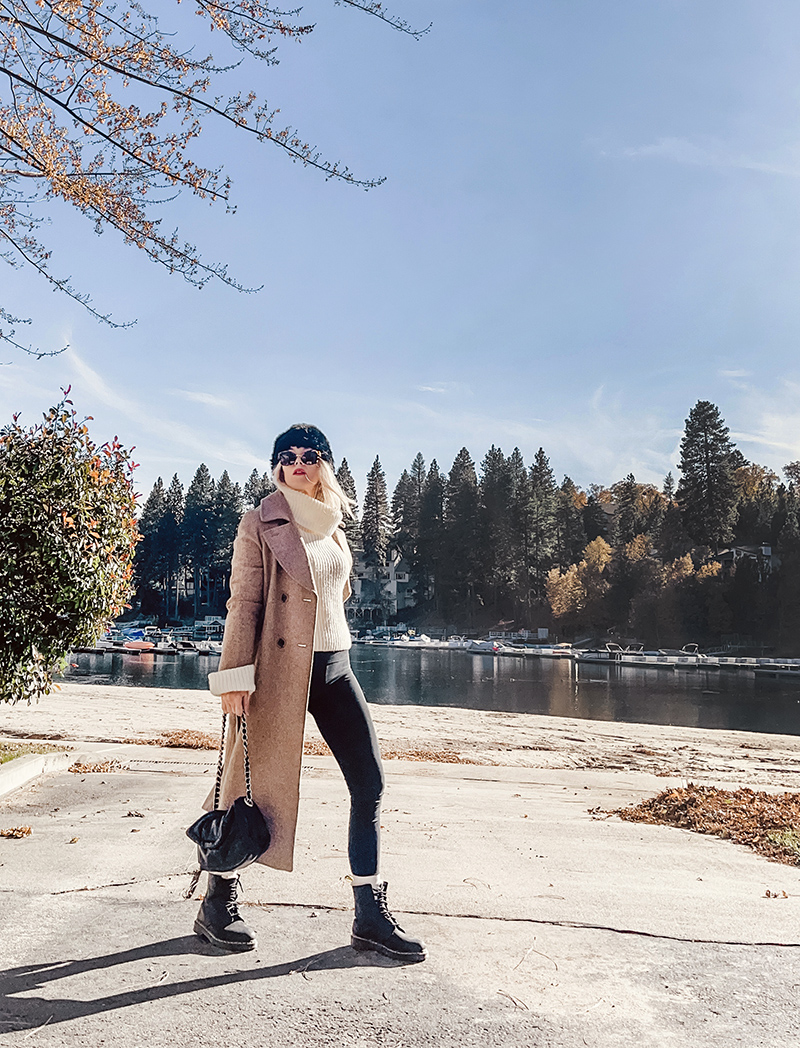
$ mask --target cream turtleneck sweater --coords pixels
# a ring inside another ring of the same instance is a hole
[[[343,518],[339,508],[308,496],[279,482],[278,487],[285,496],[300,534],[308,559],[317,600],[316,619],[313,646],[315,651],[337,651],[351,648],[352,642],[344,610],[343,595],[352,565],[352,556],[343,533],[338,531],[341,542],[334,537]]]

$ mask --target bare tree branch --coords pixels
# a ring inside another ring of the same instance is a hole
[[[120,327],[90,305],[89,297],[49,271],[49,252],[36,236],[49,201],[60,198],[93,220],[97,232],[110,227],[144,251],[151,260],[199,287],[216,278],[242,292],[252,291],[230,276],[223,264],[202,262],[194,246],[160,233],[152,210],[173,198],[165,192],[183,188],[210,202],[224,201],[230,211],[230,181],[219,167],[207,167],[192,158],[207,121],[215,119],[283,150],[292,160],[365,190],[381,184],[385,179],[360,179],[339,162],[326,160],[291,127],[273,128],[278,109],[270,108],[252,92],[214,96],[211,92],[219,77],[234,71],[245,58],[226,63],[195,57],[192,42],[164,30],[139,0],[119,0],[105,8],[103,0],[0,0],[0,141],[0,232],[11,250],[1,255],[8,263],[28,265],[101,321]],[[266,0],[194,0],[194,13],[235,50],[266,65],[276,63],[276,40],[302,40],[315,26],[298,21],[299,10],[281,11]],[[360,10],[417,39],[430,29],[415,30],[405,21],[386,12],[378,0],[334,0]],[[11,315],[0,309],[0,340],[29,351],[14,340]],[[33,190],[25,199],[16,190],[23,179]]]

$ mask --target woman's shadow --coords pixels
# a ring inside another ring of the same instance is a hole
[[[310,972],[368,966],[395,967],[403,964],[375,953],[359,954],[347,945],[268,967],[259,967],[173,982],[163,982],[90,1000],[54,999],[26,996],[30,991],[56,981],[137,961],[193,955],[215,958],[230,956],[192,936],[181,936],[131,949],[80,960],[66,960],[27,965],[4,971],[0,978],[0,1034],[86,1017],[118,1009],[180,996],[222,986],[253,982],[294,974],[306,975]],[[25,992],[25,998],[13,996]]]

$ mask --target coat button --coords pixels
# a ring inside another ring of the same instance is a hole
[[[281,596],[281,600],[282,602],[286,602],[288,599],[287,594],[283,593]]]
[[[277,644],[279,648],[283,648],[285,645],[285,641],[283,638],[279,638],[277,642]]]

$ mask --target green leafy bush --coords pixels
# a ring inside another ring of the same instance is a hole
[[[0,701],[14,702],[48,693],[53,685],[52,676],[73,646],[91,643],[122,610],[131,591],[132,563],[137,536],[131,454],[115,440],[98,448],[90,439],[86,422],[78,420],[66,390],[62,401],[46,413],[41,424],[25,430],[14,415],[13,423],[0,430]]]

